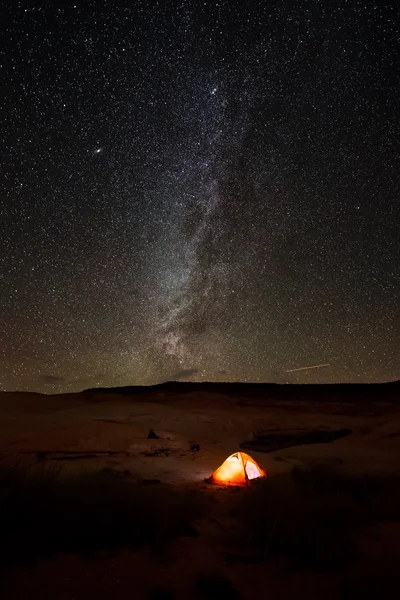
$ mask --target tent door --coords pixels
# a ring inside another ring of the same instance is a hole
[[[257,468],[252,462],[248,461],[247,462],[245,468],[246,474],[249,480],[257,478],[260,476],[259,470]]]

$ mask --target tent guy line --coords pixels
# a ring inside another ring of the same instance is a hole
[[[286,372],[288,373],[305,370],[312,369],[313,369],[330,366],[330,364],[329,363],[325,363],[323,364],[315,365],[302,367],[288,370]]]

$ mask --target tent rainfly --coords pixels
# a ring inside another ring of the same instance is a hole
[[[212,483],[223,485],[243,486],[248,485],[249,481],[257,478],[264,477],[266,474],[259,466],[248,454],[241,452],[237,452],[228,457],[222,464],[206,481]]]

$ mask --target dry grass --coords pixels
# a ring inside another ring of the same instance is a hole
[[[400,479],[350,478],[322,468],[309,470],[295,469],[289,474],[269,477],[236,494],[232,490],[220,496],[221,502],[215,503],[216,490],[211,494],[203,491],[162,485],[141,485],[110,471],[82,475],[67,479],[60,478],[57,471],[44,468],[35,473],[18,469],[0,468],[0,569],[14,565],[31,566],[38,559],[65,553],[80,553],[90,559],[101,555],[116,554],[123,548],[139,549],[148,546],[155,552],[155,558],[163,558],[169,542],[181,536],[197,536],[195,525],[202,518],[228,517],[230,525],[232,516],[236,525],[231,534],[222,533],[219,547],[230,551],[226,557],[248,563],[282,560],[288,567],[316,572],[333,572],[342,582],[340,598],[353,598],[356,589],[363,590],[363,597],[371,598],[381,590],[390,590],[397,575],[396,562],[400,557],[387,550],[391,561],[365,557],[360,543],[369,527],[384,523],[387,530],[397,520],[400,501]],[[230,581],[211,573],[198,577],[193,588],[193,597],[239,597]],[[153,598],[171,598],[172,590],[156,586],[152,591]]]
[[[207,575],[203,574],[198,577],[195,583],[194,589],[196,597],[211,600],[239,600],[240,597],[237,591],[232,584],[226,577],[217,574]]]
[[[40,472],[32,474],[22,469],[0,468],[0,569],[16,564],[29,566],[41,557],[48,557],[63,553],[82,553],[90,559],[101,553],[114,553],[123,547],[136,548],[148,545],[156,552],[162,552],[169,541],[181,536],[193,536],[198,534],[193,523],[204,511],[204,499],[200,494],[186,489],[179,490],[167,485],[148,486],[115,477],[109,472],[83,475],[68,479],[60,479],[56,470],[43,468]]]
[[[294,469],[291,474],[267,478],[250,489],[234,512],[239,528],[234,537],[235,544],[246,551],[254,560],[278,558],[288,559],[294,566],[320,572],[340,570],[360,559],[358,543],[359,533],[370,524],[386,520],[398,520],[398,508],[400,504],[400,480],[360,479],[348,478],[323,469],[304,470]]]

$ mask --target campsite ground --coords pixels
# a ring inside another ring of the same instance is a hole
[[[0,393],[0,517],[3,535],[0,544],[2,597],[51,599],[126,598],[320,598],[388,597],[398,581],[400,562],[400,409],[397,385],[371,397],[325,397],[321,387],[318,396],[278,399],[271,395],[232,394],[188,388],[179,393],[169,386],[137,395],[94,392],[54,396]],[[215,488],[203,482],[224,459],[247,441],[248,451],[268,473],[267,479],[247,489]],[[189,450],[193,442],[201,444],[199,453]],[[146,438],[152,428],[161,439]]]

